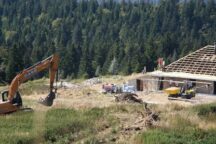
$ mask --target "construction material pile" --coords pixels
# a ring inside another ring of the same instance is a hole
[[[63,81],[53,84],[59,88],[71,89],[75,89],[80,88],[80,85],[69,82]]]
[[[87,80],[86,80],[82,83],[86,86],[89,86],[97,84],[102,83],[102,82],[100,78],[92,78]]]
[[[135,86],[131,85],[130,86],[127,82],[127,84],[123,84],[122,88],[122,92],[126,92],[135,93],[136,91],[136,90]]]

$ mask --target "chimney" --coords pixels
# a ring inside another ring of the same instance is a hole
[[[214,42],[214,53],[216,56],[216,42]]]

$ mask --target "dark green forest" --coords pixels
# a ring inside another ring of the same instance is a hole
[[[76,0],[0,0],[0,81],[9,81],[20,71],[43,59],[56,52],[60,55],[61,59],[59,70],[62,78],[89,77],[106,74],[129,74],[133,72],[140,72],[145,65],[148,71],[153,70],[156,66],[158,57],[163,57],[167,64],[199,48],[208,44],[213,44],[216,39],[216,5],[214,0],[191,0],[186,2],[175,0],[162,0],[157,4],[153,4],[141,0],[138,2],[116,2],[112,0],[102,0],[99,2],[96,0],[81,0],[77,2]]]

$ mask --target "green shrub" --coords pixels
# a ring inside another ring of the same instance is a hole
[[[216,106],[206,106],[208,107],[204,107],[199,110],[198,115],[205,116],[211,114],[209,113],[213,113],[216,114]]]
[[[143,133],[137,137],[137,143],[150,144],[169,144],[167,143],[176,144],[204,144],[202,143],[209,144],[214,144],[216,139],[216,130],[211,130],[205,131],[200,129],[188,119],[186,119],[177,114],[176,116],[170,118],[169,123],[169,127],[162,127],[155,129],[150,129]]]
[[[216,104],[214,103],[210,104],[206,104],[195,106],[194,105],[193,109],[198,115],[200,117],[203,119],[207,120],[208,121],[215,121],[216,117]]]

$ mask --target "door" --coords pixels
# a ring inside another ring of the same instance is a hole
[[[191,79],[189,80],[192,85],[190,86],[192,87],[194,87],[192,88],[196,87],[196,80],[195,79]]]
[[[216,94],[216,82],[214,80],[214,94]]]
[[[137,91],[143,91],[143,81],[139,79],[137,79]]]
[[[163,83],[164,77],[159,78],[159,82],[158,80],[159,86],[159,90],[163,90]]]

